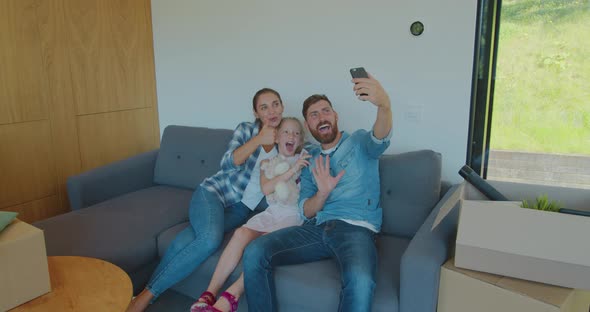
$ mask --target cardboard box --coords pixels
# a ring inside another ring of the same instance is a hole
[[[45,245],[43,232],[38,228],[16,219],[0,233],[0,311],[5,311],[44,294],[51,290]]]
[[[484,196],[475,189],[471,184],[464,182],[452,197],[457,201],[446,203],[437,219],[440,221],[450,210],[460,209],[459,223],[455,251],[455,266],[463,268],[514,277],[522,279],[571,288],[590,289],[590,248],[587,242],[590,235],[590,217],[578,216],[519,208],[519,203],[486,201]],[[490,183],[507,197],[514,200],[533,199],[542,194],[546,194],[552,199],[562,202],[567,208],[584,210],[590,206],[590,190],[572,189],[495,181]]]
[[[588,312],[590,307],[590,291],[578,290],[533,282],[497,275],[457,268],[451,259],[444,264],[441,269],[440,283],[438,301],[438,312],[495,312],[499,311],[512,312],[537,312],[541,311],[550,312]]]

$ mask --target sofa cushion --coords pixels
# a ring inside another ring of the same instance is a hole
[[[331,259],[297,265],[281,266],[276,269],[275,281],[280,311],[337,311],[341,286],[339,270],[336,263]],[[377,285],[376,287],[372,311],[398,311],[399,301],[398,297],[401,256],[409,244],[409,240],[380,234],[377,241],[378,255]],[[173,287],[174,290],[189,296],[196,297],[207,287],[223,249],[221,247],[190,275],[184,280]],[[166,249],[177,233],[184,229],[189,223],[177,225],[163,232],[158,239],[158,248],[160,257],[162,257]],[[224,286],[224,289],[237,279],[242,270],[241,261]],[[240,304],[240,311],[248,311],[246,304]],[[230,235],[226,235],[223,247],[227,244]],[[305,300],[305,298],[314,298],[314,300]]]
[[[57,216],[35,223],[36,226],[44,230],[48,255],[73,255],[94,257],[106,260],[119,266],[127,272],[133,272],[157,257],[156,239],[158,234],[164,230],[188,219],[188,209],[192,191],[166,186],[155,186],[114,198],[86,208]]]
[[[381,206],[383,210],[383,216],[382,233],[409,238],[413,237],[416,232],[440,198],[442,161],[440,153],[429,150],[423,150],[391,155],[383,155],[380,160]]]
[[[156,161],[154,172],[154,183],[180,187],[194,189],[207,177],[211,176],[219,170],[221,159],[233,134],[233,130],[180,126],[167,126],[164,131],[157,160]]]

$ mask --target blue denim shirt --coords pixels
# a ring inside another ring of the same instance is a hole
[[[351,220],[366,221],[373,225],[375,229],[380,230],[382,221],[382,210],[379,205],[380,195],[379,162],[379,157],[389,146],[391,133],[385,138],[380,140],[375,137],[372,131],[358,130],[351,135],[342,131],[342,137],[330,154],[330,171],[332,176],[336,176],[342,169],[346,172],[335,188],[330,194],[323,207],[316,215],[317,224],[336,219],[341,220],[346,219]],[[311,145],[306,147],[312,156],[309,167],[303,169],[301,175],[301,186],[299,206],[303,218],[307,219],[303,213],[303,207],[306,200],[317,193],[317,185],[311,170],[315,165],[315,159],[322,153],[320,145]]]

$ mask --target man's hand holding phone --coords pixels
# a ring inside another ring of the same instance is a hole
[[[363,67],[349,69],[353,78],[352,81],[354,83],[353,90],[357,96],[359,100],[368,101],[379,107],[390,108],[390,102],[389,97],[381,85],[372,75],[368,74]]]
[[[353,79],[352,82],[355,83],[355,87],[357,85],[358,81],[354,81],[358,78],[369,78],[368,74],[364,68],[363,67],[360,67],[356,68],[351,68],[350,71],[351,75]],[[355,92],[358,97],[359,96],[367,96],[367,93],[363,93],[359,94],[356,89]]]

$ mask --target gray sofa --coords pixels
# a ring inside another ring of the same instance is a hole
[[[167,126],[158,149],[68,178],[67,188],[72,211],[34,224],[44,230],[48,255],[78,255],[100,258],[116,264],[128,273],[132,280],[135,293],[142,289],[159,260],[175,235],[188,224],[188,205],[194,188],[206,177],[215,173],[232,134],[231,130],[178,126]],[[383,226],[377,242],[379,252],[377,285],[374,298],[373,311],[392,311],[415,312],[436,310],[440,265],[449,257],[449,249],[456,230],[457,215],[450,215],[432,232],[431,225],[451,186],[441,181],[441,154],[428,150],[392,155],[383,155],[380,160],[381,202],[383,209]],[[307,264],[278,267],[275,275],[280,311],[336,311],[339,299],[340,279],[336,265],[331,259]],[[221,248],[186,279],[164,294],[148,311],[187,311],[189,304],[206,288],[221,252]],[[246,299],[240,301],[240,311],[247,311]],[[239,266],[229,281],[238,277]]]

